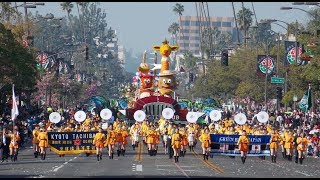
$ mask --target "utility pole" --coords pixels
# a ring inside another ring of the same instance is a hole
[[[267,107],[267,81],[268,77],[269,63],[269,54],[268,50],[269,52],[269,46],[268,41],[267,39],[266,53],[266,57],[267,61],[266,66],[265,81],[265,110],[266,112],[268,108]]]

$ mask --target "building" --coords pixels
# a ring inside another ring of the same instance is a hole
[[[191,51],[194,55],[195,56],[201,56],[200,49],[200,31],[199,26],[200,24],[197,16],[181,16],[181,30],[177,37],[177,42],[180,47],[179,48],[179,53],[183,54],[187,51]],[[211,16],[210,19],[211,27],[216,27],[222,32],[228,32],[232,34],[232,38],[234,42],[236,38],[236,30],[235,26],[234,19],[233,17],[217,17]],[[184,36],[183,38],[182,36],[182,32]],[[204,20],[203,23],[201,24],[204,24]]]

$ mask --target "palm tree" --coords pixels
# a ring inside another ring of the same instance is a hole
[[[80,27],[80,28],[83,32],[82,31],[82,36],[84,36],[84,32],[83,24],[82,15],[80,13],[80,9],[79,8],[80,4],[84,3],[82,2],[76,2],[77,9],[79,18],[80,22],[81,20]],[[84,38],[83,39],[84,41]]]
[[[173,8],[173,12],[179,16],[179,26],[180,26],[179,30],[182,35],[182,40],[184,40],[184,34],[182,30],[182,26],[181,22],[182,24],[181,18],[182,14],[184,11],[184,6],[182,4],[178,3],[177,2]],[[183,42],[183,48],[184,46],[185,42],[184,44]],[[185,49],[184,47],[183,49]]]
[[[64,2],[60,4],[62,8],[62,9],[66,11],[68,16],[68,20],[69,20],[73,35],[74,35],[74,31],[71,20],[70,15],[70,14],[72,10],[73,6],[72,2]]]
[[[246,44],[246,40],[247,34],[248,31],[250,26],[251,26],[253,19],[252,20],[252,15],[255,15],[250,11],[252,10],[243,7],[237,14],[237,23],[239,24],[240,28],[240,30],[244,31],[245,44]]]
[[[175,40],[174,44],[177,44],[177,34],[180,28],[178,23],[175,22],[173,23],[169,26],[168,31],[173,36]]]
[[[85,14],[86,13],[84,13],[89,4],[89,2],[80,2],[77,4],[81,7],[82,21],[83,21],[82,24],[83,30],[84,42],[86,42],[86,31],[85,24],[83,24],[85,17],[84,18]]]

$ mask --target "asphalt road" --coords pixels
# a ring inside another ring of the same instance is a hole
[[[207,161],[202,160],[201,150],[198,146],[194,152],[187,151],[186,156],[179,158],[179,163],[175,163],[174,159],[170,159],[164,153],[164,149],[160,143],[157,156],[149,156],[147,153],[147,147],[143,145],[133,151],[131,146],[127,147],[126,155],[118,157],[116,154],[114,159],[108,159],[107,150],[104,150],[102,161],[97,161],[95,155],[91,155],[87,158],[85,154],[71,155],[67,155],[60,157],[52,152],[49,152],[45,161],[38,158],[34,158],[33,151],[29,146],[19,152],[18,161],[14,162],[6,162],[0,163],[0,178],[50,178],[61,177],[65,178],[80,177],[100,177],[127,178],[161,177],[165,178],[172,177],[182,177],[186,178],[203,177],[239,177],[243,178],[250,177],[293,178],[311,178],[320,177],[320,171],[318,167],[319,159],[315,159],[310,157],[304,160],[304,164],[300,165],[292,161],[283,160],[279,152],[277,160],[277,163],[271,163],[270,157],[266,157],[266,161],[256,157],[248,157],[245,164],[242,164],[240,157],[233,159],[227,156],[216,155]]]

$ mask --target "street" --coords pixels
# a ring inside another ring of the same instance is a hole
[[[71,155],[66,155],[62,157],[48,150],[48,154],[45,160],[38,158],[34,158],[33,151],[29,146],[19,152],[18,161],[14,162],[4,162],[0,164],[0,178],[15,178],[19,177],[28,178],[52,178],[61,177],[65,178],[78,177],[117,177],[121,178],[126,177],[130,178],[163,177],[181,177],[185,178],[204,177],[240,177],[244,178],[251,177],[263,177],[278,178],[282,177],[291,178],[312,178],[319,177],[320,173],[318,167],[319,160],[309,157],[305,159],[303,165],[298,164],[284,160],[280,157],[280,153],[278,153],[277,163],[272,163],[268,156],[265,161],[257,157],[248,157],[246,163],[242,165],[240,157],[233,159],[227,156],[215,156],[207,161],[203,161],[199,144],[194,153],[187,151],[186,156],[179,158],[179,163],[174,163],[174,159],[169,159],[167,154],[164,154],[164,148],[160,145],[157,156],[149,156],[145,145],[139,146],[134,152],[131,146],[127,148],[125,156],[119,156],[115,155],[114,159],[109,159],[106,148],[104,151],[103,156],[101,161],[97,161],[95,155],[91,155],[87,158],[85,154]]]

